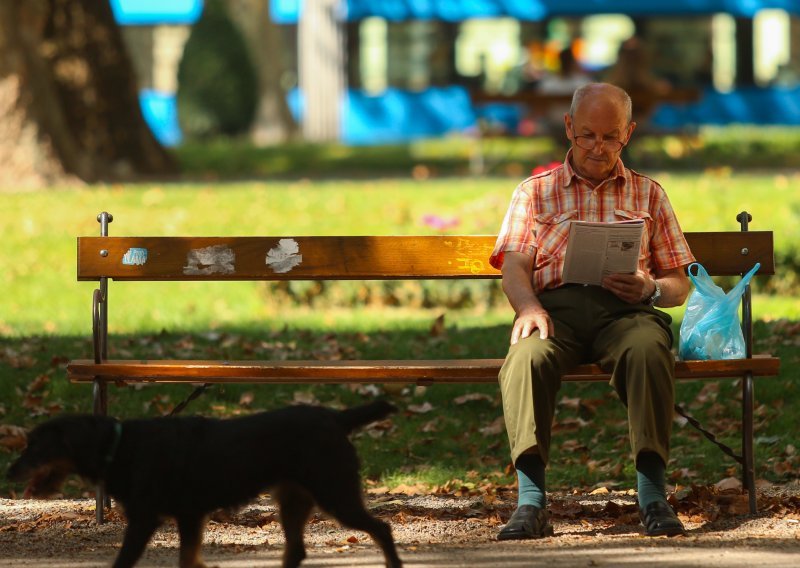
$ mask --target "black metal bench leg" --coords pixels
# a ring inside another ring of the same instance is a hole
[[[743,467],[743,478],[744,488],[747,490],[749,498],[749,506],[751,514],[757,514],[757,507],[755,481],[754,436],[754,383],[752,373],[748,373],[743,377],[742,388],[742,445]]]
[[[100,416],[107,416],[107,386],[105,382],[95,379],[93,386],[93,402],[94,414]],[[96,486],[96,520],[97,524],[104,524],[104,508],[110,505],[110,501],[101,483]]]

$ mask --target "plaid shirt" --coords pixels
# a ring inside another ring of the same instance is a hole
[[[544,173],[530,177],[518,185],[514,192],[489,263],[500,270],[506,252],[521,252],[534,257],[532,281],[535,293],[564,284],[561,278],[570,221],[611,222],[643,218],[645,223],[638,267],[654,277],[656,270],[669,270],[687,265],[695,260],[689,248],[665,191],[656,181],[625,168],[620,159],[611,176],[594,189],[588,182],[577,175],[570,163],[568,154],[564,164]]]

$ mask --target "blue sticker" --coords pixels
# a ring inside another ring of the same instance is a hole
[[[145,248],[130,248],[125,254],[122,259],[122,264],[127,265],[143,265],[147,262],[148,250]]]

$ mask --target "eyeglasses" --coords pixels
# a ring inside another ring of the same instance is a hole
[[[594,150],[598,143],[598,139],[594,136],[582,135],[576,135],[573,129],[573,136],[575,144],[579,147],[586,150]],[[627,143],[616,139],[603,139],[599,142],[601,151],[607,151],[616,152],[621,150]]]

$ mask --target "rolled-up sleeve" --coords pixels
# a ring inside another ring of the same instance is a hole
[[[662,193],[655,216],[655,230],[650,242],[652,261],[656,268],[663,270],[669,270],[685,266],[695,261],[694,257],[685,238],[673,209],[665,193]]]
[[[535,236],[533,222],[531,188],[530,183],[522,182],[514,191],[509,207],[505,216],[493,251],[489,259],[490,264],[497,269],[502,269],[505,252],[521,252],[533,256],[535,252]]]

